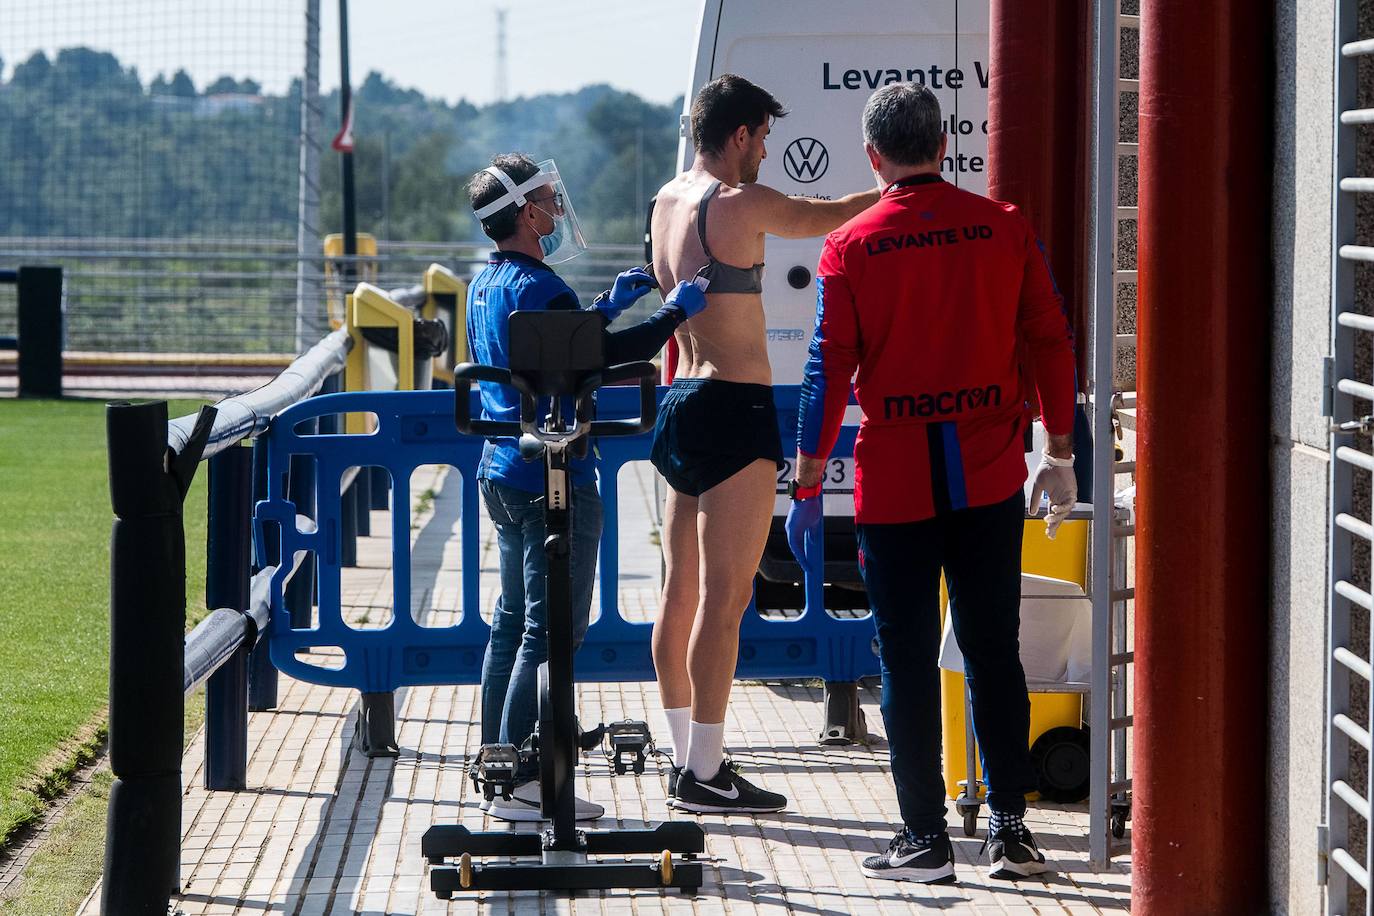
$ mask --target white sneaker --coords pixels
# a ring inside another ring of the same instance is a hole
[[[485,812],[489,811],[493,803],[491,799],[487,799],[483,797],[479,804],[479,809]]]
[[[510,799],[494,798],[489,809],[490,816],[513,822],[537,822],[545,819],[540,812],[540,785],[538,781],[531,781],[513,789]],[[604,807],[576,796],[574,801],[575,819],[579,821],[596,819],[604,814]]]

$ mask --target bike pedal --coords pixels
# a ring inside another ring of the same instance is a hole
[[[508,799],[514,786],[520,760],[520,751],[512,744],[488,744],[480,747],[473,764],[469,771],[475,791],[481,793],[486,800],[491,800],[498,796]]]
[[[644,773],[647,749],[652,745],[652,737],[647,725],[642,721],[628,719],[605,726],[609,748],[608,756],[611,760],[614,773],[620,776],[631,770],[637,775]]]

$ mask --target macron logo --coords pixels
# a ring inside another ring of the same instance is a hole
[[[922,418],[938,415],[946,415],[984,407],[999,407],[1001,398],[1000,385],[967,388],[930,394],[889,396],[883,399],[885,419]]]

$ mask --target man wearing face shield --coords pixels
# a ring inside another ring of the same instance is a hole
[[[576,294],[551,268],[585,251],[586,245],[568,194],[552,159],[538,164],[524,154],[503,154],[470,180],[467,192],[483,230],[497,248],[468,288],[467,325],[471,358],[480,364],[508,367],[508,319],[515,310],[582,309]],[[513,437],[487,440],[478,473],[480,491],[497,533],[501,587],[481,676],[481,743],[524,744],[537,723],[537,670],[547,658],[547,643],[542,464],[523,460]],[[594,447],[586,456],[569,460],[574,480],[571,556],[571,589],[574,647],[579,646],[587,630],[602,520],[601,502],[596,487],[597,459]],[[650,358],[661,349],[678,325],[706,306],[705,295],[689,282],[681,282],[652,317],[626,330],[605,333],[604,352],[609,365]],[[593,304],[607,324],[658,285],[650,271],[636,268],[623,272]],[[541,818],[536,766],[519,773],[511,799],[496,799],[489,805],[492,815],[514,821],[537,821]],[[509,421],[519,419],[519,396],[513,387],[483,382],[481,386],[482,418]],[[600,817],[603,807],[579,798],[575,808],[578,820]]]

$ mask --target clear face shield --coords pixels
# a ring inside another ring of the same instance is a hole
[[[502,196],[475,211],[476,218],[483,220],[509,205],[523,206],[527,203],[537,208],[553,220],[553,231],[539,238],[545,263],[556,264],[570,260],[585,251],[587,247],[580,225],[554,161],[550,159],[539,163],[539,170],[535,175],[518,185],[503,171],[493,166],[484,169],[500,181],[506,191]]]

